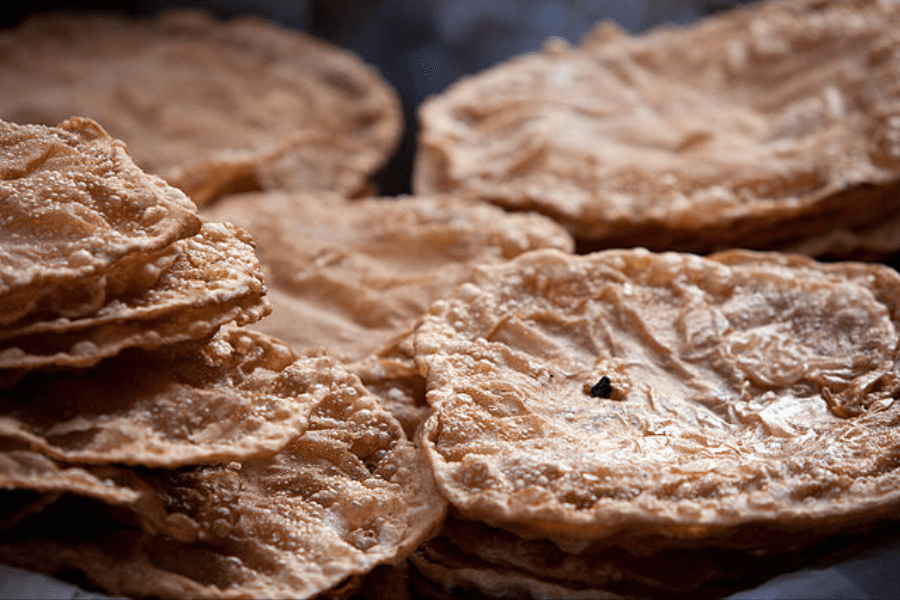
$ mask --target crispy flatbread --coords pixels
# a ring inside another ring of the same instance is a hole
[[[36,369],[52,367],[88,367],[127,348],[137,347],[151,349],[165,345],[205,339],[211,336],[225,323],[243,325],[257,321],[270,312],[271,306],[264,297],[266,291],[260,266],[249,237],[232,224],[205,223],[198,235],[175,242],[166,262],[146,265],[145,269],[154,271],[154,284],[142,293],[109,297],[91,314],[75,318],[26,318],[0,331],[0,369],[21,373]]]
[[[145,531],[165,534],[184,542],[196,541],[199,527],[193,520],[181,513],[167,513],[162,501],[154,489],[132,471],[115,467],[72,466],[60,463],[28,448],[24,444],[0,437],[0,488],[7,499],[9,494],[36,494],[26,506],[5,519],[0,530],[8,529],[18,521],[44,510],[55,502],[64,494],[95,500],[111,507],[123,507],[130,512]]]
[[[708,251],[736,247],[769,249],[823,235],[837,227],[871,227],[896,214],[900,204],[900,58],[893,50],[900,42],[900,7],[896,2],[792,0],[763,2],[719,14],[690,26],[660,28],[635,38],[604,22],[575,49],[556,39],[540,53],[519,57],[461,81],[423,104],[413,189],[416,194],[450,193],[484,198],[510,209],[539,211],[563,223],[585,249],[643,246],[656,250]],[[890,252],[900,248],[896,235]]]
[[[184,190],[197,204],[205,204],[224,194],[245,190],[280,188],[335,191],[347,195],[359,194],[394,150],[403,126],[398,97],[375,71],[351,53],[306,36],[248,16],[223,23],[198,10],[167,13],[154,20],[136,20],[110,14],[84,15],[49,14],[31,17],[15,29],[0,33],[0,117],[18,122],[51,124],[76,113],[98,119],[114,136],[125,140],[138,165]]]
[[[95,122],[81,118],[71,118],[55,127],[21,125],[0,121],[0,327],[34,314],[75,318],[94,313],[110,295],[142,292],[155,283],[162,269],[153,266],[171,260],[170,244],[199,232],[202,223],[194,205],[183,193],[135,167],[122,143],[113,139]]]
[[[570,552],[619,544],[638,554],[670,547],[724,547],[769,552],[803,546],[825,536],[895,516],[900,504],[898,370],[898,321],[900,317],[900,275],[886,266],[857,263],[822,264],[799,256],[732,251],[705,259],[695,255],[632,250],[605,252],[579,257],[552,251],[531,252],[506,265],[484,270],[446,301],[436,303],[415,334],[416,360],[427,381],[427,398],[434,412],[423,425],[421,442],[442,493],[464,516],[531,537],[550,537]]]
[[[240,462],[181,469],[176,471],[144,470],[137,472],[143,485],[155,490],[170,518],[180,517],[196,526],[197,542],[190,544],[113,521],[100,510],[77,504],[85,518],[53,536],[43,535],[57,519],[73,520],[72,508],[51,509],[22,522],[0,542],[0,556],[5,563],[52,572],[76,568],[108,592],[132,597],[219,598],[269,597],[306,598],[337,589],[342,590],[380,564],[400,562],[439,527],[446,505],[436,492],[425,459],[405,437],[399,424],[360,384],[359,380],[324,357],[298,359],[289,368],[303,374],[324,394],[310,415],[308,429],[275,453],[264,453]]]
[[[171,468],[188,465],[238,460],[263,452],[276,452],[305,429],[310,410],[328,394],[329,380],[316,379],[316,374],[290,367],[296,356],[283,344],[257,333],[225,328],[203,347],[190,346],[150,353],[130,352],[108,360],[93,369],[27,376],[13,387],[1,393],[0,437],[22,442],[52,458],[73,463],[112,464]]]

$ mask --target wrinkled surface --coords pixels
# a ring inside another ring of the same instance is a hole
[[[327,386],[315,374],[289,367],[294,357],[287,347],[260,334],[225,328],[203,348],[143,353],[127,353],[80,372],[30,375],[1,394],[0,436],[21,441],[52,458],[65,461],[100,464],[116,463],[155,467],[174,467],[193,464],[237,460],[265,451],[276,452],[306,427],[309,411],[326,394]]]
[[[517,58],[459,82],[422,106],[414,191],[419,194],[454,193],[488,199],[509,209],[539,211],[560,221],[587,247],[633,247],[703,251],[732,247],[773,248],[836,227],[874,225],[898,211],[900,163],[900,56],[894,50],[900,42],[900,4],[876,0],[822,3],[817,0],[763,2],[712,17],[688,27],[660,28],[633,39],[609,24],[602,24],[575,49],[553,41],[541,53]]]
[[[887,267],[857,263],[823,264],[797,256],[733,251],[706,259],[690,254],[609,251],[577,258],[548,250],[530,253],[505,266],[484,270],[446,301],[436,303],[415,335],[416,362],[426,378],[433,414],[426,422],[420,439],[441,491],[465,516],[533,536],[550,536],[570,552],[615,543],[643,553],[668,546],[704,545],[779,551],[895,514],[900,504],[900,449],[897,359],[900,276]],[[605,375],[611,380],[610,398],[595,397],[590,390]]]
[[[39,15],[0,35],[0,118],[26,123],[52,123],[76,113],[97,119],[115,136],[125,140],[138,165],[164,177],[202,205],[227,192],[276,188],[332,190],[345,194],[358,194],[393,151],[403,125],[398,98],[375,71],[348,52],[257,19],[244,18],[222,23],[201,12],[169,12],[154,21],[130,20],[112,15]]]
[[[536,248],[572,249],[572,240],[560,226],[539,215],[509,215],[486,203],[448,198],[399,198],[344,200],[335,196],[270,193],[231,196],[206,211],[209,218],[231,221],[248,230],[258,242],[256,250],[266,274],[274,313],[256,327],[289,343],[300,353],[324,348],[332,355],[353,361],[385,346],[396,336],[406,331],[434,300],[468,279],[475,265],[497,263]]]
[[[110,294],[141,291],[152,285],[160,273],[145,269],[143,265],[170,258],[166,250],[174,241],[196,234],[202,224],[195,207],[183,193],[135,167],[122,143],[109,137],[101,127],[89,119],[71,118],[54,127],[17,125],[0,120],[0,325],[7,325],[29,315],[57,315],[74,318],[94,312]]]
[[[140,297],[109,302],[94,315],[78,319],[58,319],[15,327],[2,334],[4,347],[0,354],[0,366],[15,377],[35,369],[55,367],[89,367],[128,348],[154,349],[161,346],[206,338],[215,333],[221,325],[231,322],[241,325],[259,320],[270,311],[270,305],[262,296],[265,289],[252,248],[239,238],[231,228],[207,224],[204,233],[180,245],[183,252],[170,270],[159,280],[158,285]]]
[[[110,593],[141,597],[277,597],[306,598],[342,585],[347,580],[365,574],[379,564],[402,560],[439,526],[446,505],[437,494],[425,461],[404,435],[399,423],[360,385],[359,380],[323,357],[300,359],[288,368],[305,375],[319,390],[318,402],[309,417],[309,428],[275,454],[261,454],[241,462],[171,471],[146,471],[140,476],[156,490],[170,516],[179,515],[196,525],[198,542],[192,545],[112,526],[96,527],[97,535],[81,537],[64,531],[57,539],[30,535],[25,522],[0,547],[2,559],[24,567],[48,569],[77,568]]]
[[[231,322],[241,325],[257,321],[270,312],[270,304],[264,299],[265,289],[261,269],[248,236],[231,224],[205,223],[198,235],[173,243],[172,257],[163,264],[146,264],[146,271],[162,271],[153,286],[140,294],[109,299],[92,314],[79,318],[60,317],[50,320],[27,319],[0,331],[0,369],[26,370],[44,367],[88,367],[129,347],[155,348],[163,345],[202,339],[215,333],[221,325]]]

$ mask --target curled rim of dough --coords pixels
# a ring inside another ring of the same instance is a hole
[[[36,514],[55,503],[63,495],[92,499],[109,506],[123,507],[135,516],[143,530],[155,533],[161,532],[187,543],[196,539],[198,527],[195,522],[181,514],[167,514],[162,501],[154,490],[138,476],[128,470],[117,467],[93,467],[82,465],[73,466],[61,463],[30,449],[24,444],[0,437],[0,488],[8,493],[31,493],[31,502],[16,513],[0,522],[0,530],[9,529],[19,521]]]
[[[734,251],[710,257],[623,249],[579,257],[548,251],[531,252],[503,266],[484,270],[445,301],[436,303],[415,333],[416,361],[427,382],[427,398],[434,411],[421,430],[420,444],[433,469],[440,492],[466,517],[533,537],[551,537],[570,552],[614,544],[645,553],[667,547],[715,546],[778,551],[885,518],[900,505],[900,474],[897,470],[898,423],[897,326],[900,315],[900,275],[885,266],[850,263],[823,264],[797,256]],[[603,376],[610,379],[608,394],[592,393]]]
[[[141,291],[155,282],[141,273],[145,264],[159,258],[174,241],[197,234],[202,224],[194,205],[183,193],[135,166],[121,142],[113,139],[96,123],[87,118],[71,118],[55,127],[16,124],[0,121],[0,234],[3,240],[0,257],[0,325],[10,325],[32,313],[77,317],[89,314],[102,305],[108,294]]]
[[[252,241],[246,233],[228,223],[206,222],[198,235],[175,242],[164,260],[145,265],[144,272],[156,282],[142,293],[109,299],[92,314],[77,318],[28,319],[0,331],[0,340],[4,347],[0,352],[0,368],[22,374],[30,370],[54,367],[81,368],[89,367],[128,348],[154,349],[166,345],[204,339],[212,335],[225,323],[243,325],[257,321],[269,313],[272,308],[264,296],[266,289],[260,265],[255,255]]]
[[[259,453],[277,451],[306,428],[309,412],[327,392],[328,380],[318,381],[313,374],[290,366],[295,357],[286,346],[263,335],[234,328],[224,328],[207,344],[182,346],[168,351],[130,352],[105,361],[93,369],[69,372],[31,374],[0,394],[4,398],[0,419],[0,436],[18,441],[56,460],[84,464],[116,464],[173,468],[193,464],[240,460]]]

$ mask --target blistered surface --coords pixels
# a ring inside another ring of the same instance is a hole
[[[899,276],[887,267],[854,263],[822,264],[796,256],[731,251],[708,259],[686,254],[654,254],[635,249],[576,257],[550,251],[529,253],[506,266],[480,272],[474,284],[462,285],[448,301],[436,304],[416,334],[415,351],[435,414],[426,421],[421,441],[441,491],[465,516],[533,535],[551,536],[570,551],[615,542],[644,552],[669,545],[710,545],[783,550],[896,513],[900,498],[897,365]],[[605,375],[610,381],[609,397],[591,392]]]
[[[401,334],[390,343],[376,352],[357,361],[345,364],[346,368],[359,377],[365,387],[378,397],[380,403],[396,417],[411,440],[418,427],[430,412],[425,395],[425,379],[417,370],[414,358],[413,339],[413,329]]]
[[[77,568],[110,593],[144,597],[275,597],[308,598],[342,585],[347,580],[365,574],[379,564],[403,559],[439,526],[446,506],[435,490],[425,462],[397,423],[354,378],[325,358],[307,358],[294,363],[288,368],[305,375],[317,390],[318,402],[309,417],[309,428],[276,453],[261,454],[240,462],[172,471],[144,471],[141,478],[156,490],[170,516],[179,515],[197,526],[197,543],[189,545],[158,536],[98,527],[102,534],[81,541],[62,532],[59,541],[30,535],[25,522],[9,538],[16,542],[0,547],[4,560],[32,568]]]
[[[167,467],[241,459],[263,451],[276,452],[306,427],[309,412],[324,393],[313,375],[289,367],[294,357],[286,346],[255,333],[225,329],[203,348],[188,348],[183,352],[131,353],[105,361],[93,369],[75,373],[33,374],[4,392],[0,420],[0,436],[21,441],[57,460],[101,464],[117,463],[155,467]]]
[[[536,248],[572,249],[572,239],[560,226],[539,215],[509,215],[486,203],[445,198],[407,198],[344,200],[336,196],[266,193],[230,197],[205,212],[211,218],[231,221],[248,230],[257,241],[257,252],[267,276],[274,313],[258,325],[259,329],[291,343],[299,353],[324,348],[333,355],[352,360],[366,356],[409,328],[431,303],[468,279],[475,265],[497,263]]]
[[[166,259],[165,249],[174,241],[196,234],[202,225],[195,206],[180,191],[137,169],[121,143],[110,138],[96,123],[84,118],[72,118],[55,127],[23,126],[0,121],[0,325],[7,325],[33,313],[78,317],[95,311],[110,293],[144,289],[154,282],[142,273],[144,263]]]
[[[602,24],[575,49],[560,41],[549,43],[541,53],[518,58],[461,81],[423,105],[414,186],[416,194],[453,193],[485,198],[511,209],[540,211],[561,221],[577,238],[594,247],[644,247],[701,251],[732,247],[769,248],[840,226],[873,224],[898,211],[897,183],[900,178],[900,56],[894,50],[900,42],[900,6],[876,0],[828,3],[800,0],[762,3],[709,18],[687,28],[662,28],[633,39],[609,24]]]
[[[139,294],[109,298],[91,314],[80,318],[24,319],[0,332],[0,369],[27,370],[51,366],[88,367],[129,347],[155,348],[162,345],[210,337],[223,323],[234,322],[241,325],[257,321],[269,312],[271,306],[264,300],[265,288],[262,272],[249,237],[231,224],[205,223],[196,236],[176,242],[165,260],[144,265],[142,273],[155,283]]]
[[[124,139],[138,164],[186,191],[199,204],[204,204],[224,193],[252,189],[288,188],[360,193],[369,178],[393,152],[403,124],[398,99],[377,73],[354,55],[301,34],[250,17],[222,23],[199,12],[177,12],[152,21],[129,20],[111,15],[80,16],[52,15],[34,17],[0,36],[0,117],[22,123],[53,123],[75,113],[97,118],[116,137]]]

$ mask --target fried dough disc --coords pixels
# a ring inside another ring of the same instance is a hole
[[[409,328],[433,301],[468,279],[475,265],[501,262],[535,248],[573,249],[571,237],[558,225],[539,215],[509,215],[486,203],[448,198],[413,198],[345,200],[333,195],[306,195],[275,192],[229,197],[206,211],[208,218],[231,221],[248,230],[257,241],[257,252],[264,267],[274,308],[272,315],[256,327],[289,343],[300,353],[324,347],[331,354],[346,360],[359,359],[378,349]]]
[[[574,49],[561,42],[550,43],[541,53],[517,58],[458,83],[420,108],[421,131],[413,187],[416,194],[452,193],[484,198],[513,210],[535,210],[561,221],[586,248],[646,246],[650,249],[704,251],[733,247],[773,248],[810,235],[818,236],[835,227],[873,225],[900,209],[900,55],[893,51],[900,42],[900,4],[875,0],[821,3],[817,0],[766,1],[709,18],[689,27],[661,28],[633,38],[604,23]]]
[[[237,463],[171,471],[145,471],[143,477],[157,492],[171,515],[180,514],[199,525],[199,542],[192,545],[115,527],[91,527],[100,534],[86,537],[63,530],[58,539],[33,535],[22,526],[0,546],[2,559],[24,567],[43,569],[79,569],[109,593],[134,596],[226,598],[249,597],[308,598],[340,586],[371,571],[377,565],[402,560],[439,527],[446,505],[436,492],[425,459],[405,437],[400,426],[351,375],[324,357],[300,359],[290,367],[316,381],[324,394],[310,416],[310,428],[274,455],[262,455]]]
[[[886,266],[857,263],[822,264],[799,256],[732,251],[706,259],[694,255],[613,250],[577,258],[554,251],[534,251],[503,266],[484,270],[446,301],[436,303],[415,333],[416,362],[426,377],[433,413],[423,426],[421,441],[442,494],[467,518],[514,530],[525,537],[550,536],[571,552],[615,543],[638,553],[669,547],[713,546],[779,551],[897,514],[900,503],[900,419],[897,324],[900,319],[900,275]]]
[[[104,303],[107,294],[143,290],[155,282],[153,270],[144,269],[145,265],[166,257],[168,246],[177,240],[196,234],[202,224],[195,207],[183,193],[135,167],[122,143],[109,137],[99,125],[89,119],[71,118],[54,127],[19,125],[0,121],[0,325],[5,326],[33,313],[78,317],[91,313]]]
[[[242,459],[263,452],[276,452],[306,427],[309,410],[326,395],[328,382],[320,375],[290,367],[295,357],[287,347],[261,334],[226,328],[199,350],[126,353],[103,362],[93,369],[70,373],[32,374],[1,394],[0,436],[22,441],[50,457],[63,461],[100,464],[117,463],[155,467],[168,467]]]
[[[266,291],[260,266],[248,236],[231,224],[205,223],[198,235],[175,243],[171,265],[147,265],[148,269],[163,270],[153,286],[141,294],[110,299],[93,314],[79,318],[60,317],[52,320],[27,319],[0,331],[0,369],[22,371],[50,367],[88,367],[129,347],[156,348],[162,345],[201,339],[213,335],[224,323],[233,322],[239,325],[255,322],[272,310],[264,295]]]
[[[349,52],[258,19],[245,17],[222,23],[201,12],[171,12],[154,21],[131,20],[111,15],[44,15],[30,18],[17,28],[0,34],[0,117],[22,122],[51,123],[71,114],[83,114],[100,120],[113,135],[126,141],[137,163],[164,177],[202,205],[228,192],[275,188],[331,190],[350,195],[359,193],[395,149],[403,125],[398,97],[373,69]]]

